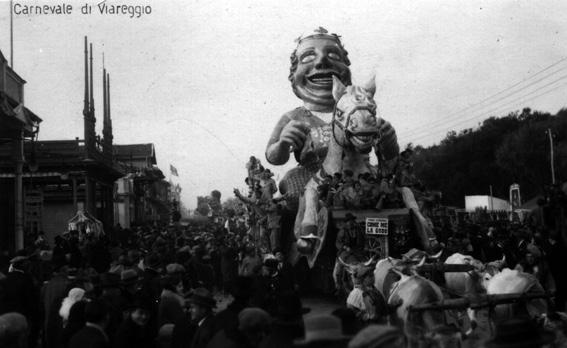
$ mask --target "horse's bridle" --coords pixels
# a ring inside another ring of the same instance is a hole
[[[344,132],[346,141],[349,145],[353,146],[351,139],[354,135],[348,128],[350,121],[351,116],[358,110],[365,110],[369,112],[374,116],[376,116],[376,105],[371,104],[363,105],[357,105],[350,110],[345,121],[345,126],[342,125],[336,118],[344,115],[344,111],[338,108],[338,103],[342,97],[341,95],[334,105],[332,118],[331,125],[331,131],[333,135],[334,140],[339,146],[343,147],[336,137],[335,130],[335,125],[341,129]],[[378,142],[381,137],[378,133]]]

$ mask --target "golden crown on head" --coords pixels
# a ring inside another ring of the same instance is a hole
[[[320,26],[320,27],[316,29],[311,33],[307,35],[302,35],[295,39],[295,42],[299,45],[302,41],[306,39],[318,37],[319,38],[324,38],[336,41],[342,47],[342,43],[340,39],[340,36],[334,33],[329,34],[328,30]]]

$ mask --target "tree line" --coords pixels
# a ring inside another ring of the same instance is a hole
[[[543,192],[546,186],[551,184],[550,140],[547,131],[550,130],[553,138],[554,166],[557,184],[563,182],[567,173],[567,108],[562,109],[554,115],[546,112],[535,111],[525,107],[521,112],[514,112],[502,117],[492,117],[485,120],[475,129],[470,128],[459,131],[450,131],[440,143],[429,147],[407,145],[414,150],[413,160],[415,173],[428,190],[438,190],[443,192],[443,204],[464,207],[464,195],[489,195],[491,186],[495,197],[507,199],[510,185],[517,182],[520,186],[523,203]]]

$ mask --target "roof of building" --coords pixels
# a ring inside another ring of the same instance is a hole
[[[131,159],[148,158],[148,156],[151,160],[151,164],[157,164],[154,145],[151,143],[147,143],[145,144],[139,144],[117,145],[113,145],[115,158],[120,161],[127,161]]]
[[[102,153],[93,153],[93,158],[86,158],[84,146],[84,141],[78,139],[74,140],[63,140],[41,141],[35,142],[33,150],[31,142],[27,141],[24,145],[24,153],[27,158],[31,158],[33,152],[41,172],[46,172],[61,171],[65,172],[77,170],[82,170],[92,167],[97,167],[99,173],[115,179],[123,176],[126,172],[124,167],[117,161],[110,162],[103,157]],[[13,150],[11,144],[4,144],[0,146],[0,172],[13,172],[13,167],[12,154]]]

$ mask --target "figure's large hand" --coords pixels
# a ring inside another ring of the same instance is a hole
[[[379,118],[378,122],[378,126],[379,128],[382,141],[386,142],[390,140],[394,137],[396,136],[395,131],[391,124],[387,121],[381,118]]]
[[[293,150],[302,149],[303,145],[310,130],[308,125],[305,123],[300,121],[292,120],[283,128],[280,137],[280,141],[283,145],[290,146]]]

